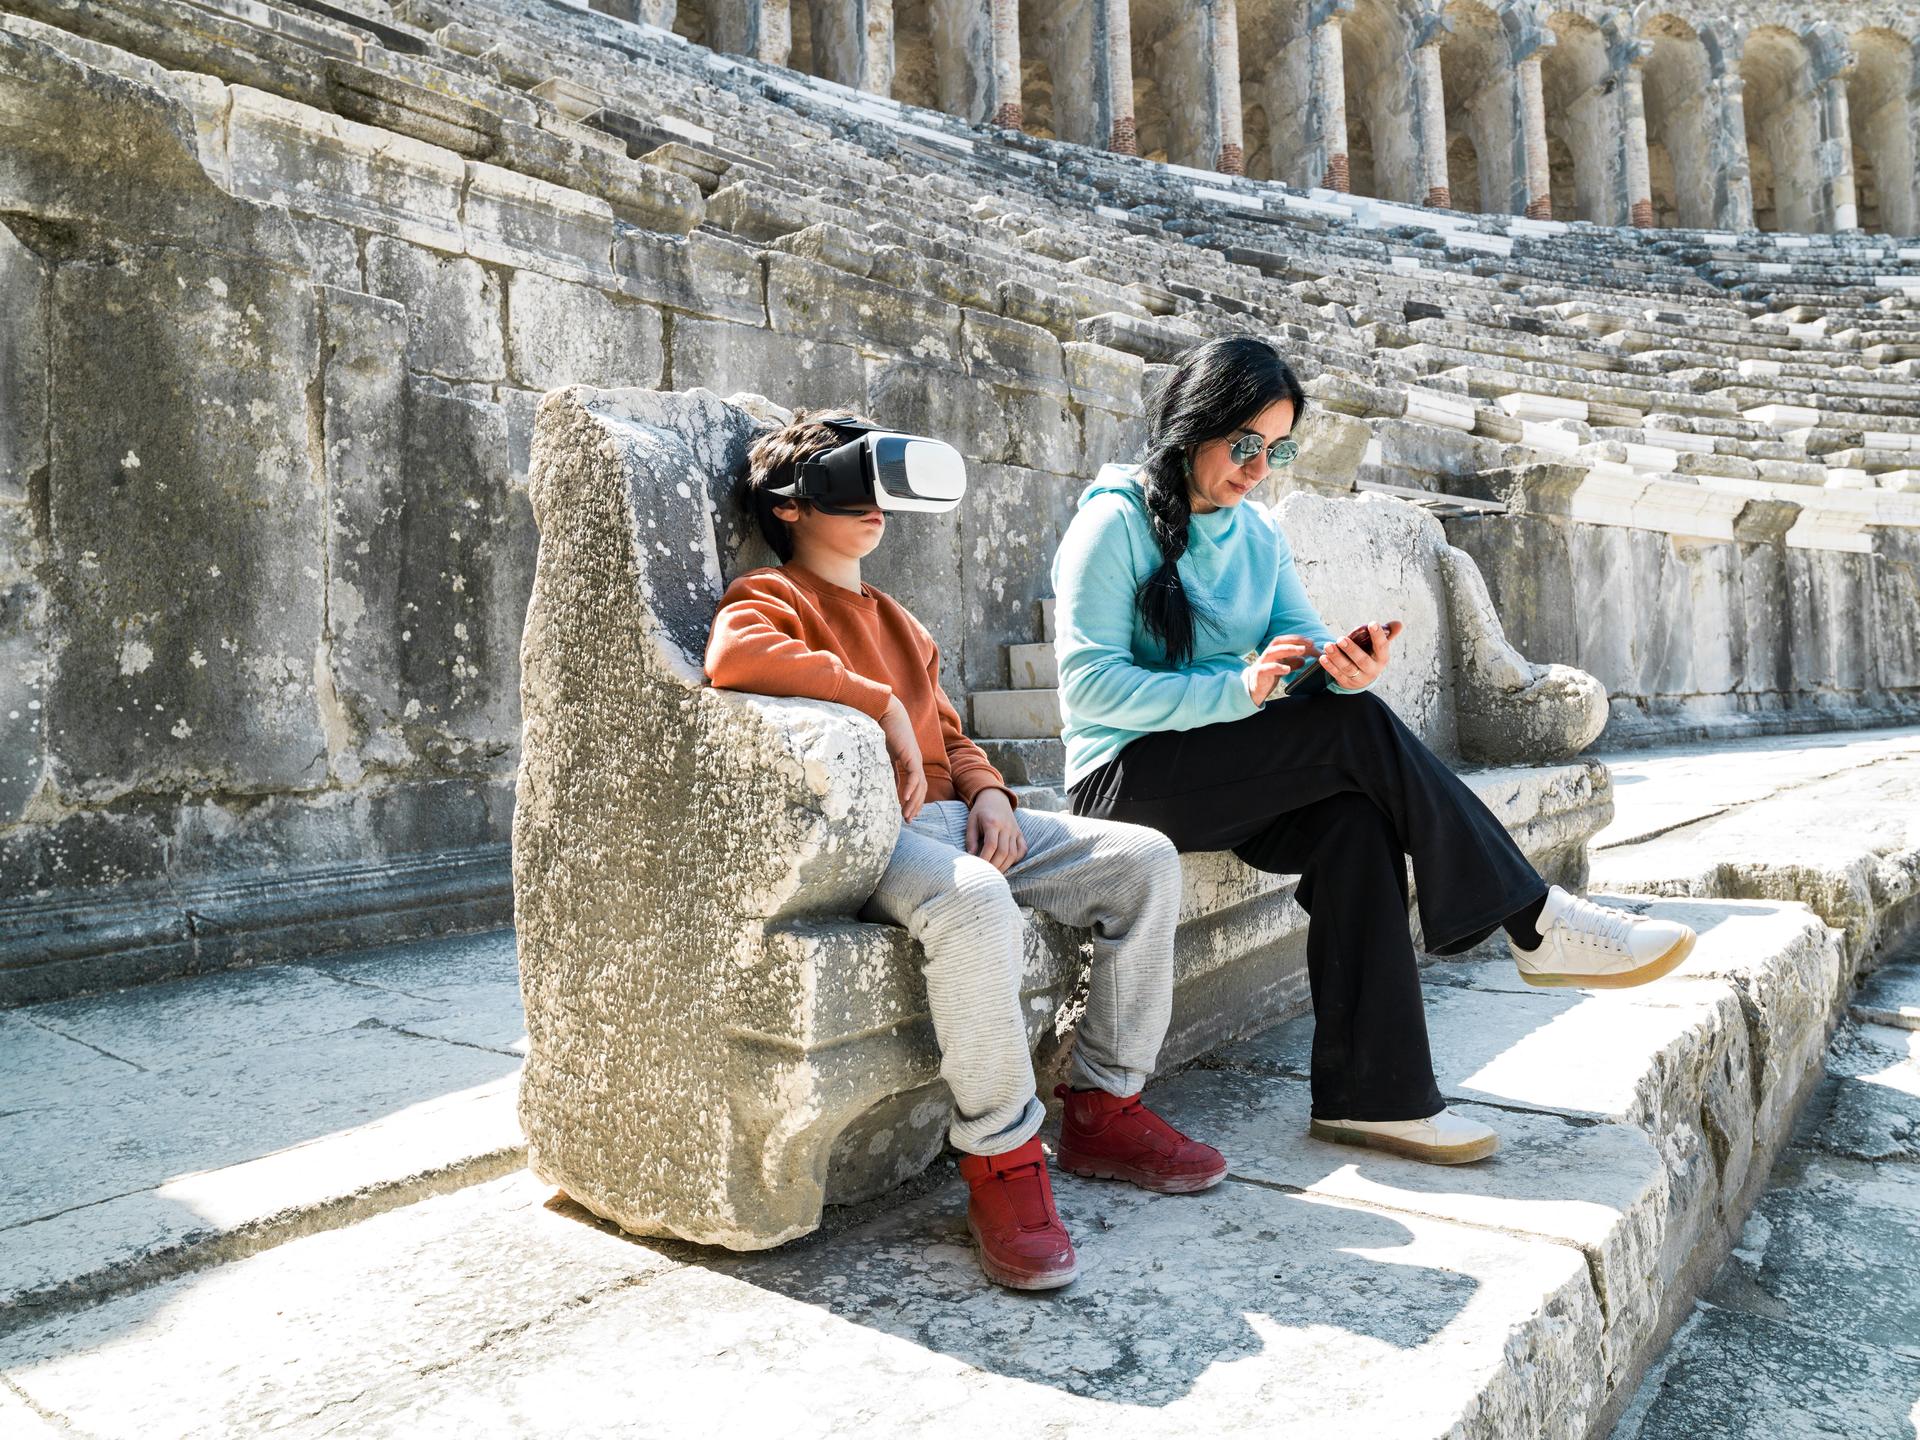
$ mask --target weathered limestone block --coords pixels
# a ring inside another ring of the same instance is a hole
[[[405,306],[409,332],[406,363],[413,370],[450,380],[491,382],[506,379],[499,280],[493,272],[469,258],[439,253],[377,234],[366,242],[367,290]]]
[[[636,299],[686,312],[758,326],[766,324],[765,281],[759,251],[729,238],[702,230],[683,237],[668,237],[616,224],[613,267],[621,290]]]
[[[65,263],[56,271],[51,300],[54,343],[64,362],[50,402],[49,627],[63,638],[48,677],[49,732],[62,735],[53,770],[61,791],[98,800],[149,789],[301,790],[324,784],[326,746],[313,686],[323,598],[318,576],[324,499],[309,427],[309,388],[320,367],[313,295],[303,279],[254,260],[157,248],[110,264]]]
[[[0,827],[20,821],[41,781],[46,763],[46,711],[44,701],[47,659],[44,592],[33,576],[35,546],[28,507],[0,499]]]
[[[23,499],[30,479],[47,464],[45,441],[48,374],[47,326],[49,290],[46,265],[4,225],[0,225],[0,502]]]
[[[900,818],[878,727],[844,707],[721,692],[702,685],[701,656],[723,575],[711,514],[742,469],[753,420],[710,395],[572,390],[551,393],[539,411],[530,488],[542,539],[521,658],[525,743],[513,834],[516,915],[531,1048],[520,1101],[532,1169],[581,1203],[632,1231],[755,1249],[803,1234],[817,1223],[832,1142],[850,1121],[899,1088],[886,1057],[901,1041],[842,1023],[885,974],[883,950],[860,952],[878,971],[818,963],[818,948],[770,944],[769,932],[816,915],[850,914],[869,894],[890,855]]]
[[[477,259],[605,286],[613,281],[611,262],[614,220],[612,208],[596,196],[490,164],[468,160],[459,216],[465,251]]]
[[[518,735],[516,659],[534,548],[528,501],[509,473],[508,413],[481,393],[463,392],[406,372],[401,357],[405,318],[396,304],[331,289],[325,293],[330,354],[323,389],[328,491],[326,653],[321,700],[333,770],[343,781],[357,782],[370,766],[404,771],[426,761],[437,775],[487,773],[511,752]]]
[[[835,340],[875,354],[893,353],[938,363],[958,363],[960,316],[958,308],[927,297],[876,284],[800,257],[774,254],[767,261],[767,293],[769,320],[774,329],[815,339]]]
[[[651,305],[617,304],[602,290],[556,280],[532,270],[515,271],[507,290],[507,335],[513,379],[525,388],[546,389],[575,384],[602,386],[652,386],[660,380],[664,362],[662,313]]]
[[[1476,762],[1510,765],[1559,760],[1575,755],[1598,735],[1606,720],[1606,693],[1595,678],[1571,667],[1529,663],[1508,641],[1472,557],[1448,545],[1439,520],[1407,503],[1374,495],[1339,500],[1297,491],[1277,507],[1304,581],[1329,624],[1341,633],[1364,620],[1402,619],[1408,627],[1394,644],[1394,661],[1376,689],[1431,747]]]
[[[722,320],[679,318],[674,323],[670,342],[672,373],[677,386],[705,388],[722,393],[759,392],[775,403],[796,408],[818,405],[858,405],[868,386],[868,359],[850,344],[824,342],[808,336]]]
[[[468,164],[454,151],[347,119],[244,85],[233,85],[228,120],[227,155],[234,194],[270,205],[288,206],[359,228],[455,254],[467,249],[461,218]]]
[[[1606,689],[1593,675],[1566,665],[1531,663],[1508,642],[1477,565],[1465,552],[1448,545],[1442,553],[1442,572],[1447,585],[1456,675],[1460,751],[1465,758],[1491,763],[1555,760],[1575,755],[1598,737],[1609,715]]]

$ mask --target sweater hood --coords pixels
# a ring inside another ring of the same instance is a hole
[[[1094,496],[1110,492],[1128,495],[1145,510],[1144,488],[1139,478],[1139,465],[1134,463],[1120,463],[1108,462],[1101,466],[1094,480],[1087,485],[1078,498],[1076,508],[1084,507]]]

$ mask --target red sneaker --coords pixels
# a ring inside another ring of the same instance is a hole
[[[1225,1177],[1227,1165],[1219,1151],[1185,1136],[1143,1104],[1138,1094],[1121,1098],[1100,1090],[1077,1091],[1062,1083],[1054,1091],[1065,1100],[1058,1160],[1064,1170],[1080,1176],[1126,1180],[1158,1193],[1191,1193],[1209,1188]]]
[[[982,1270],[992,1281],[1011,1288],[1027,1290],[1053,1289],[1070,1283],[1077,1275],[1077,1258],[1070,1238],[1056,1211],[1041,1141],[1036,1137],[1010,1152],[992,1156],[961,1154],[958,1167],[969,1184],[968,1223]]]

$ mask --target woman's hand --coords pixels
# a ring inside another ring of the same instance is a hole
[[[1301,666],[1319,651],[1317,643],[1307,636],[1289,634],[1273,637],[1257,660],[1243,671],[1243,678],[1250,696],[1256,704],[1261,704],[1270,698],[1282,678]]]
[[[970,806],[965,838],[968,852],[986,860],[1002,872],[1006,871],[1026,853],[1027,845],[1006,793],[996,787],[979,791]]]
[[[1372,648],[1372,654],[1345,635],[1323,648],[1320,659],[1330,680],[1348,689],[1363,689],[1381,674],[1389,663],[1391,638],[1400,632],[1401,622],[1395,621],[1385,628],[1376,623],[1369,623],[1368,630]]]
[[[927,789],[921,752],[910,718],[899,698],[895,695],[889,701],[880,721],[895,775],[896,786],[904,819],[912,820],[923,806]]]

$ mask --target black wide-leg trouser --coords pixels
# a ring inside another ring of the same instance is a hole
[[[1316,1023],[1311,1063],[1311,1114],[1320,1119],[1394,1120],[1427,1117],[1444,1107],[1432,1070],[1417,967],[1407,923],[1409,901],[1405,857],[1411,857],[1425,946],[1435,956],[1466,951],[1545,893],[1548,886],[1483,802],[1376,695],[1322,693],[1273,700],[1256,715],[1237,721],[1142,736],[1078,782],[1069,793],[1073,812],[1161,829],[1182,852],[1229,849],[1255,869],[1300,875],[1297,898],[1310,917],[1306,955]]]

